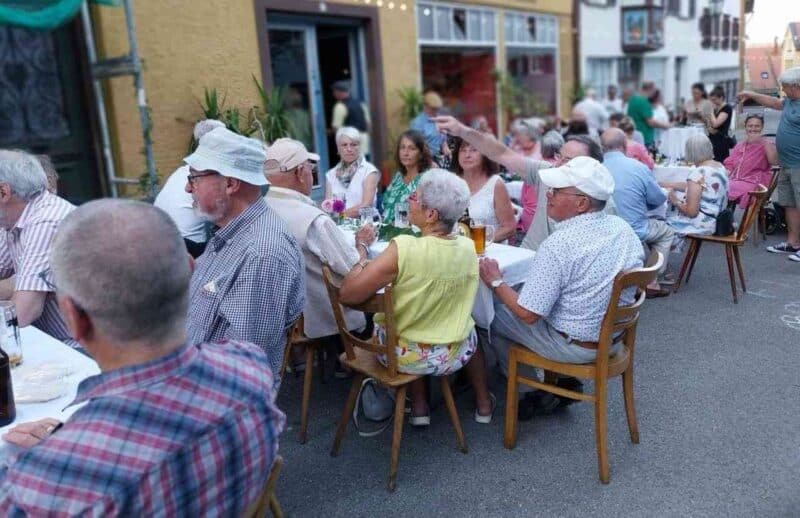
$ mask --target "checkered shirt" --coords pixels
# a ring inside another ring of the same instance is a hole
[[[217,344],[187,345],[161,359],[100,374],[82,381],[73,404],[87,402],[57,432],[15,459],[0,475],[0,516],[239,516],[260,496],[278,449],[277,435],[282,431],[286,417],[275,407],[271,373],[265,355],[256,346],[238,342]]]
[[[280,382],[279,372],[285,346],[287,330],[300,317],[305,301],[305,268],[302,253],[294,238],[276,212],[267,206],[263,198],[259,199],[219,231],[208,243],[205,252],[197,261],[190,285],[190,301],[187,331],[189,343],[216,342],[227,339],[246,341],[260,346],[268,355],[277,386]]]

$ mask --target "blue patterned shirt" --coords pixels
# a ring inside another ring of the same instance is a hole
[[[261,493],[278,449],[277,438],[285,423],[285,416],[275,407],[271,373],[264,353],[251,344],[232,342],[219,344],[187,345],[163,357],[143,364],[121,368],[88,378],[80,383],[74,404],[87,403],[69,418],[63,427],[20,456],[0,475],[0,516],[241,516]]]
[[[608,215],[601,211],[584,214],[557,223],[554,231],[540,246],[534,258],[527,278],[518,298],[518,304],[530,311],[543,317],[551,326],[572,338],[583,341],[598,341],[601,326],[611,295],[614,279],[619,272],[643,266],[644,252],[640,241],[628,223],[616,216]],[[629,292],[622,295],[622,303],[632,303],[633,292]]]
[[[189,344],[212,343],[228,339],[255,343],[267,353],[277,386],[280,382],[280,370],[288,328],[300,317],[305,301],[305,268],[302,254],[294,238],[276,212],[267,205],[261,197],[209,239],[205,252],[197,260],[190,286],[190,301],[187,329]]]

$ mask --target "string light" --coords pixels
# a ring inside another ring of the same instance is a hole
[[[407,7],[404,3],[400,5],[400,9],[403,11],[406,11]]]
[[[394,9],[395,5],[394,2],[389,2],[388,4],[388,8],[390,9]]]

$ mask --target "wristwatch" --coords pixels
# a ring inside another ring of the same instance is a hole
[[[505,282],[501,277],[500,279],[496,279],[492,281],[491,281],[490,285],[493,291],[494,290],[495,290],[505,283]]]

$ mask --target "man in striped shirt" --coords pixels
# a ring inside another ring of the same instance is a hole
[[[191,263],[177,228],[165,212],[138,201],[105,199],[84,204],[64,220],[54,241],[51,261],[59,302],[73,335],[98,364],[102,373],[83,380],[72,404],[84,404],[62,425],[53,419],[19,425],[3,437],[6,441],[28,448],[0,472],[0,516],[240,516],[256,501],[263,489],[278,449],[277,439],[286,418],[275,406],[272,375],[266,355],[255,345],[239,342],[188,344],[185,331]]]
[[[48,181],[45,173],[35,156],[19,151],[0,150],[0,228],[0,280],[0,299],[9,300],[15,304],[20,328],[32,325],[75,348],[79,345],[72,339],[57,305],[51,279],[49,255],[53,240],[60,223],[75,207],[64,199],[48,192]]]

